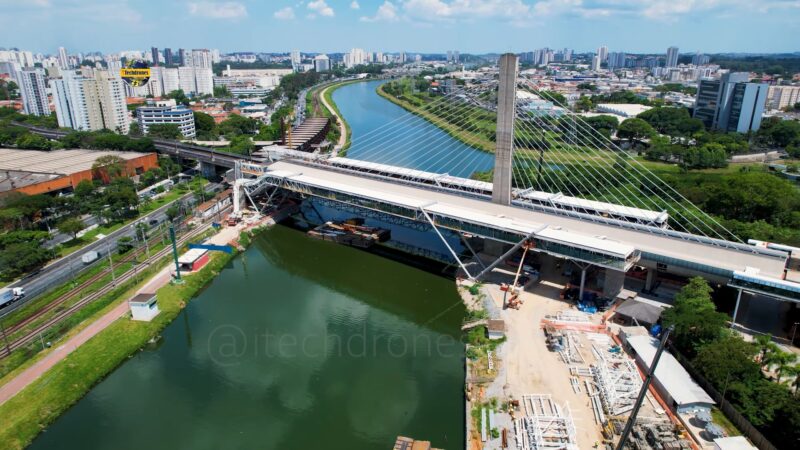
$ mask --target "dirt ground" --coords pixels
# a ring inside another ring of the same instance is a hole
[[[509,309],[502,311],[502,318],[506,321],[507,341],[501,348],[501,356],[504,362],[506,378],[503,391],[506,397],[520,398],[526,394],[550,394],[556,402],[570,410],[576,428],[578,448],[589,449],[602,440],[600,429],[595,423],[590,401],[585,392],[575,393],[571,387],[569,369],[556,353],[547,350],[544,332],[540,325],[542,319],[546,316],[570,308],[569,304],[559,299],[559,295],[564,286],[559,283],[561,276],[555,273],[545,273],[544,280],[520,295],[524,302],[519,310]],[[499,307],[502,307],[502,292],[494,284],[486,287]],[[591,348],[582,348],[582,353],[585,358],[591,358]],[[558,282],[548,281],[554,279]]]

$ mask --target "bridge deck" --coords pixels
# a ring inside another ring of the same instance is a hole
[[[304,181],[358,196],[369,192],[372,197],[390,199],[396,202],[402,202],[413,208],[440,209],[450,209],[468,213],[481,220],[492,217],[492,221],[500,220],[523,230],[556,229],[582,235],[589,239],[599,236],[663,258],[669,258],[728,271],[743,271],[747,266],[759,269],[761,275],[782,279],[786,259],[775,252],[759,253],[686,240],[679,238],[623,228],[607,224],[580,220],[576,218],[544,213],[512,206],[505,206],[474,198],[381,180],[336,172],[280,160],[270,166],[270,170],[292,178],[292,174],[302,175]]]

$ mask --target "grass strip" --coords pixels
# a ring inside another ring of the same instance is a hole
[[[58,363],[46,373],[0,407],[0,416],[5,424],[0,431],[0,449],[21,449],[28,445],[48,425],[79,400],[94,386],[130,356],[159,334],[180,312],[184,305],[189,301],[220,272],[235,254],[216,253],[202,270],[185,278],[183,284],[166,286],[158,290],[158,302],[161,313],[150,322],[137,322],[130,320],[128,316],[116,321]],[[139,283],[134,282],[121,286],[106,296],[114,300],[125,299],[146,281],[143,277]],[[112,300],[106,307],[96,312],[93,318],[98,318],[118,302]]]

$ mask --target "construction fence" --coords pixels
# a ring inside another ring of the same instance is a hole
[[[718,405],[718,407],[731,422],[757,447],[761,450],[779,450],[759,431],[728,401],[716,390],[712,384],[703,377],[689,361],[686,357],[681,354],[672,344],[668,345],[670,351],[698,384],[707,392]]]

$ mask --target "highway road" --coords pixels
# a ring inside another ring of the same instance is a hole
[[[146,223],[156,220],[159,224],[167,221],[166,211],[176,202],[181,201],[194,200],[194,195],[190,192],[178,199],[159,208],[129,224],[107,235],[103,238],[91,243],[76,251],[47,265],[38,272],[29,275],[5,287],[24,287],[26,295],[20,300],[0,310],[0,319],[38,296],[76,276],[82,271],[107,259],[107,254],[116,250],[118,240],[124,236],[135,237],[135,224],[142,221]],[[96,251],[103,256],[91,264],[87,265],[82,262],[81,257],[89,251]],[[215,191],[219,186],[215,183],[210,183],[205,186],[206,191]]]

